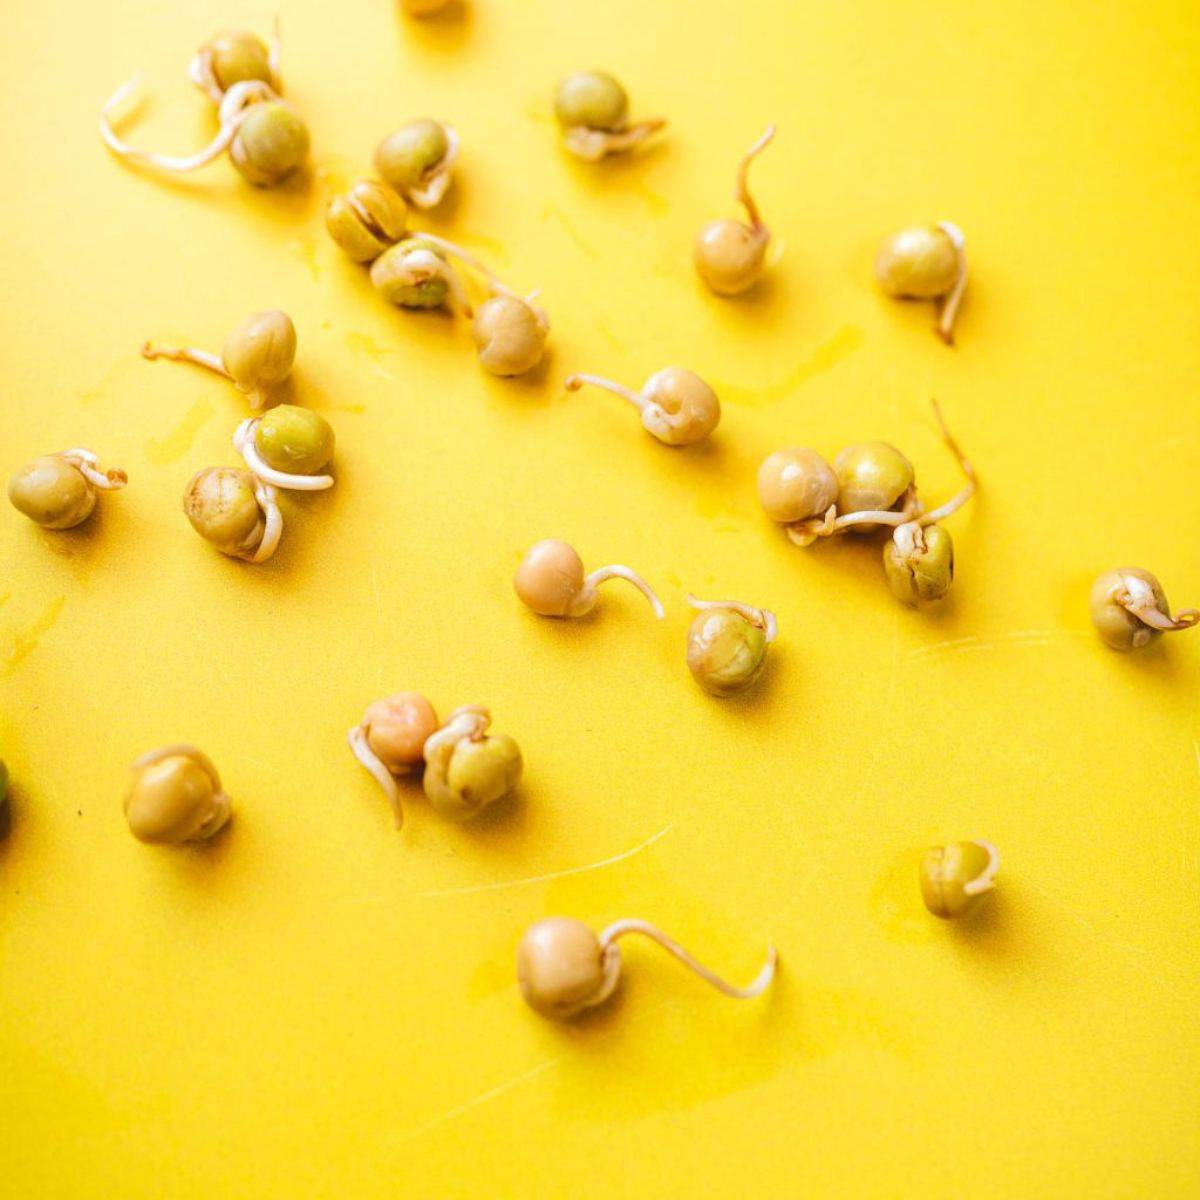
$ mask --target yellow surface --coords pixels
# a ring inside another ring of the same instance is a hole
[[[191,49],[228,22],[265,26],[270,5],[9,2],[0,50],[4,180],[0,213],[3,468],[78,443],[127,468],[131,484],[79,533],[44,535],[6,506],[0,516],[0,749],[14,775],[12,833],[0,849],[0,1177],[11,1196],[910,1197],[960,1188],[993,1197],[1178,1197],[1200,1189],[1197,927],[1200,922],[1199,634],[1170,637],[1140,658],[1107,652],[1087,629],[1086,586],[1098,570],[1126,561],[1156,570],[1177,606],[1200,601],[1197,381],[1200,16],[1192,3],[801,3],[475,1],[469,18],[416,27],[381,0],[283,3],[286,88],[313,130],[313,175],[272,193],[249,189],[225,162],[170,182],[116,163],[98,143],[94,119],[109,89],[140,68],[153,95],[132,139],[182,152],[210,135],[210,109],[183,77]],[[323,234],[323,200],[365,168],[379,136],[424,112],[453,121],[465,142],[454,198],[419,224],[462,239],[518,288],[540,287],[553,321],[552,360],[536,378],[508,383],[480,373],[464,322],[388,310]],[[228,440],[244,404],[219,378],[137,357],[146,336],[216,348],[238,317],[267,305],[291,312],[301,336],[294,394],[337,426],[337,488],[287,502],[283,548],[259,570],[221,558],[189,530],[178,501],[194,470],[235,460]],[[930,614],[900,610],[883,587],[877,546],[850,541],[797,550],[758,513],[752,473],[771,448],[885,437],[910,453],[929,498],[958,486],[929,414],[935,394],[982,474],[984,496],[951,522],[960,565],[952,601]],[[465,828],[436,819],[413,788],[403,835],[343,740],[369,700],[401,687],[425,690],[440,709],[483,700],[527,756],[520,802]],[[774,938],[784,967],[769,1000],[735,1005],[645,944],[630,945],[620,997],[584,1024],[560,1029],[526,1011],[513,987],[512,956],[522,928],[547,912],[654,919],[719,969],[747,979]],[[120,813],[129,760],[182,737],[209,750],[238,806],[232,827],[211,847],[173,852],[135,844]],[[944,216],[967,231],[973,276],[955,352],[935,341],[932,308],[887,302],[871,282],[873,246],[890,228]],[[753,173],[779,258],[765,286],[740,301],[705,295],[689,268],[691,233],[729,205],[736,156],[771,118],[781,131]],[[687,590],[771,605],[782,629],[763,688],[721,703],[696,690],[683,664]],[[651,151],[587,168],[558,151],[548,95],[561,72],[596,63],[627,81],[636,114],[669,116],[669,134]],[[550,534],[571,539],[591,565],[626,561],[662,589],[670,615],[657,625],[633,590],[610,584],[594,620],[552,624],[520,609],[508,582],[523,547]],[[617,399],[560,388],[572,368],[636,382],[672,361],[692,366],[721,390],[726,416],[711,447],[673,453],[648,438]],[[914,864],[927,843],[988,836],[1005,855],[998,893],[971,929],[936,923],[920,910]]]

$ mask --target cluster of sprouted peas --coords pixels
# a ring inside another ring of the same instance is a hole
[[[451,186],[461,138],[444,122],[422,118],[398,128],[379,143],[373,159],[378,178],[363,178],[329,201],[324,219],[330,237],[351,260],[368,268],[373,287],[388,302],[406,309],[448,309],[469,319],[481,366],[498,377],[522,376],[542,363],[550,324],[534,293],[518,295],[472,254],[440,236],[409,228],[410,210],[438,206]],[[240,465],[211,465],[186,484],[182,508],[195,531],[221,553],[256,565],[272,558],[284,530],[278,492],[331,488],[335,433],[323,416],[301,406],[270,401],[291,374],[298,344],[293,323],[283,311],[253,313],[233,329],[219,352],[144,344],[143,356],[193,363],[228,378],[252,409],[231,436]],[[812,447],[792,446],[772,452],[758,468],[757,489],[763,512],[799,547],[848,533],[880,535],[883,576],[896,599],[911,607],[937,602],[949,592],[954,576],[954,544],[945,524],[977,491],[976,474],[934,405],[942,437],[966,479],[958,493],[928,508],[918,492],[913,464],[899,449],[883,441],[856,442],[829,460]],[[404,692],[371,702],[348,736],[351,752],[382,789],[399,830],[404,818],[403,779],[417,775],[430,806],[446,819],[465,821],[514,792],[524,768],[520,747],[509,735],[490,732],[491,715],[484,705],[458,706],[443,722],[425,696]],[[283,95],[278,28],[269,47],[251,32],[223,32],[195,53],[187,75],[215,105],[219,130],[207,146],[179,157],[138,149],[116,132],[137,85],[125,83],[103,107],[99,131],[114,155],[167,174],[198,170],[224,154],[251,185],[273,188],[302,167],[309,153],[308,127]],[[757,977],[744,988],[727,983],[655,926],[639,919],[621,919],[600,932],[572,917],[550,916],[530,926],[518,944],[517,977],[521,996],[540,1015],[567,1020],[606,1001],[618,983],[621,937],[647,936],[728,997],[759,996],[773,980],[777,955],[772,946]],[[233,805],[210,758],[194,746],[173,743],[136,759],[124,805],[130,832],[143,843],[170,844],[210,839],[228,823]],[[779,630],[771,610],[735,600],[704,600],[688,595],[695,616],[687,633],[686,664],[698,687],[716,698],[752,689]],[[965,239],[955,224],[942,221],[899,231],[882,240],[875,264],[877,282],[887,296],[936,302],[938,336],[950,345],[967,282]],[[660,117],[631,121],[629,97],[620,82],[603,71],[585,71],[561,80],[553,100],[565,151],[590,164],[637,148],[665,128]],[[45,530],[69,530],[89,519],[100,493],[123,489],[128,478],[84,447],[38,456],[10,478],[11,504]],[[636,389],[596,374],[572,373],[564,384],[571,393],[588,384],[632,403],[646,432],[669,448],[693,445],[713,436],[722,412],[716,391],[689,369],[666,365]],[[622,564],[588,570],[568,543],[548,538],[528,548],[514,576],[515,595],[530,612],[549,619],[582,618],[598,605],[600,584],[623,579],[642,593],[659,619],[665,606],[643,577]],[[736,296],[754,287],[766,270],[770,232],[748,188],[748,167],[776,136],[769,124],[737,165],[735,197],[748,219],[717,218],[700,229],[692,250],[697,276],[717,296]],[[1101,574],[1090,592],[1090,618],[1105,645],[1127,652],[1200,622],[1197,609],[1172,615],[1158,578],[1139,568],[1121,568]],[[969,839],[931,848],[918,865],[919,892],[928,911],[939,918],[960,918],[994,887],[1000,853],[987,841]],[[410,17],[440,13],[447,0],[402,0]],[[9,776],[0,761],[0,806],[5,802]]]

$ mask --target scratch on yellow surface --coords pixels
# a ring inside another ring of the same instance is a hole
[[[149,439],[145,446],[146,459],[153,465],[160,466],[171,464],[184,457],[191,448],[195,437],[215,413],[215,405],[205,397],[194,402],[178,426],[166,437]]]
[[[552,217],[570,238],[574,244],[590,257],[598,260],[601,256],[600,251],[590,244],[579,232],[574,223],[558,205],[547,203],[542,209],[542,220]]]
[[[644,851],[667,835],[677,824],[672,821],[641,843],[623,852],[595,862],[538,875],[450,889],[433,890],[422,894],[427,897],[462,895],[537,884],[605,868],[626,860]]]
[[[48,603],[34,622],[27,626],[10,630],[7,637],[8,644],[2,653],[7,668],[5,674],[11,674],[37,646],[40,640],[54,625],[65,603],[66,595],[59,595]]]

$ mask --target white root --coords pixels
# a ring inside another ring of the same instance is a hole
[[[606,968],[609,948],[615,946],[617,939],[630,934],[640,934],[654,941],[700,977],[727,996],[738,999],[751,999],[761,995],[772,982],[775,974],[778,955],[774,946],[768,946],[766,961],[755,978],[745,988],[733,985],[694,958],[689,952],[658,928],[640,919],[622,919],[602,930],[599,940],[606,957]]]
[[[650,404],[646,396],[612,380],[591,373],[575,373],[568,377],[564,385],[567,390],[573,392],[580,390],[586,383],[614,394],[630,402],[642,415]]]
[[[255,441],[256,432],[261,422],[261,418],[248,418],[240,423],[233,436],[233,443],[253,475],[258,479],[277,488],[302,491],[318,491],[333,487],[335,480],[331,474],[301,475],[279,471],[267,464],[260,456]]]
[[[585,578],[583,586],[575,598],[567,615],[575,617],[584,615],[594,607],[598,599],[598,585],[610,579],[617,578],[625,580],[639,589],[649,602],[657,618],[661,620],[665,617],[664,607],[658,596],[644,579],[631,569],[622,565],[611,565],[594,570]]]
[[[103,490],[118,490],[126,486],[128,479],[125,471],[117,468],[101,471],[98,467],[98,456],[85,448],[74,448],[63,452],[59,456],[72,465],[94,486]]]
[[[960,229],[954,224],[948,221],[939,221],[937,226],[949,237],[955,248],[958,266],[958,271],[954,285],[942,302],[937,330],[939,335],[946,344],[954,345],[953,328],[965,289],[967,281],[968,271],[965,249],[965,237]]]
[[[409,189],[405,194],[418,208],[429,209],[434,207],[442,200],[452,181],[452,169],[459,153],[460,137],[450,125],[442,124],[447,143],[447,150],[441,161],[427,172],[421,183]]]
[[[254,491],[256,500],[264,513],[265,523],[262,539],[250,562],[257,564],[268,560],[274,553],[279,543],[283,527],[282,515],[277,502],[277,495],[274,487],[256,478]]]
[[[727,609],[738,613],[755,626],[764,630],[766,644],[773,642],[778,634],[777,619],[772,611],[734,601],[703,601],[689,593],[687,597],[688,603],[694,608],[701,611],[717,609]]]
[[[404,816],[400,793],[394,777],[387,767],[370,748],[365,725],[360,723],[348,732],[348,742],[353,753],[361,764],[379,784],[388,800],[393,812],[396,830],[402,829]]]
[[[963,892],[969,896],[976,896],[994,888],[994,881],[1000,867],[1000,856],[997,847],[990,842],[982,840],[975,840],[974,844],[979,846],[987,852],[989,857],[988,864],[979,876],[963,885]]]

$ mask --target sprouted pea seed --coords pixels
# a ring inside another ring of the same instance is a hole
[[[1105,572],[1096,579],[1090,592],[1090,615],[1097,632],[1106,645],[1116,650],[1127,651],[1144,647],[1159,638],[1163,632],[1184,630],[1200,623],[1200,610],[1187,608],[1172,618],[1168,600],[1159,580],[1151,573],[1139,568],[1125,567]]]
[[[492,718],[485,707],[474,705],[460,708],[451,713],[445,725],[427,738],[423,751],[426,765],[423,780],[425,794],[436,811],[454,820],[466,820],[510,794],[519,782],[523,767],[522,755],[517,743],[508,735],[487,733]]]
[[[133,778],[124,802],[124,809],[131,832],[138,840],[149,843],[169,844],[206,840],[219,831],[230,818],[231,800],[223,791],[217,770],[207,755],[192,745],[176,744],[158,749],[140,757],[133,764]]]
[[[522,997],[534,1011],[550,1019],[569,1020],[609,999],[616,987],[622,966],[619,939],[634,933],[649,938],[714,987],[730,998],[749,999],[762,995],[774,978],[778,953],[773,946],[768,947],[767,960],[754,980],[744,988],[732,985],[695,959],[688,951],[656,927],[640,919],[625,919],[612,923],[598,935],[587,924],[573,917],[553,916],[538,921],[525,932],[517,948],[516,965],[518,985]]]
[[[920,861],[919,878],[922,897],[928,912],[940,918],[954,918],[962,915],[975,906],[981,896],[992,890],[1000,864],[999,852],[991,843],[979,840],[949,843],[929,849]]]
[[[935,330],[945,343],[953,344],[955,322],[967,282],[967,265],[964,236],[957,226],[946,220],[933,226],[909,228],[885,237],[879,249],[875,264],[876,277],[884,293],[893,298],[940,301],[939,322]]]
[[[257,35],[245,30],[222,31],[205,44],[195,54],[188,68],[189,79],[219,105],[225,93],[237,83],[255,81],[267,84],[276,93],[283,94],[278,72],[278,29],[270,49]]]
[[[586,161],[597,161],[609,154],[624,151],[637,145],[666,124],[664,119],[651,119],[632,124],[628,121],[629,100],[624,88],[612,75],[602,71],[583,71],[567,76],[558,85],[555,95],[555,115],[563,132],[565,148],[572,154]]]
[[[190,347],[156,347],[147,341],[140,352],[149,360],[163,358],[196,364],[227,378],[242,392],[248,395],[252,408],[262,407],[270,391],[284,382],[290,374],[295,360],[297,340],[294,325],[286,313],[278,310],[267,310],[249,315],[233,329],[226,339],[219,357],[211,352]]]
[[[703,601],[689,595],[689,603],[699,611],[690,626],[687,639],[687,664],[694,679],[703,690],[717,697],[726,697],[748,689],[761,674],[768,647],[777,636],[777,623],[773,612],[733,601]]]
[[[98,490],[109,491],[122,489],[127,483],[126,473],[119,469],[100,471],[96,454],[84,448],[76,448],[60,453],[41,456],[15,473],[8,484],[8,495],[13,506],[44,529],[63,530],[78,526],[90,516],[96,504]]]
[[[334,480],[331,475],[321,473],[333,456],[335,441],[334,431],[325,418],[309,409],[293,405],[277,405],[260,417],[243,420],[232,441],[256,479],[279,488],[304,491],[323,490],[333,486]]]
[[[711,387],[692,371],[678,367],[666,367],[652,375],[638,392],[606,378],[592,374],[582,373],[573,374],[564,383],[568,391],[577,391],[587,383],[629,400],[639,412],[643,427],[654,437],[668,446],[692,445],[705,439],[717,428],[721,413],[719,399]]]
[[[328,204],[325,217],[326,228],[337,245],[355,262],[369,263],[405,236],[407,221],[407,206],[402,196],[388,185],[374,180],[360,180],[353,185],[346,194],[335,196]]]
[[[196,532],[223,554],[253,563],[260,563],[270,558],[277,547],[282,531],[282,518],[274,487],[257,478],[248,470],[229,467],[212,467],[200,471],[193,477],[184,493],[183,504],[184,511]]]
[[[769,143],[776,132],[773,123],[746,152],[740,163],[734,197],[746,210],[750,224],[729,218],[717,219],[705,225],[696,237],[693,250],[694,263],[701,278],[714,293],[725,296],[739,295],[752,287],[762,275],[770,233],[748,188],[747,176],[750,163]]]
[[[549,617],[580,617],[591,611],[597,602],[599,585],[609,579],[619,578],[631,583],[643,593],[659,620],[665,615],[662,603],[646,581],[628,567],[617,565],[602,567],[586,575],[582,559],[572,546],[561,540],[547,539],[535,543],[524,556],[514,576],[514,587],[521,601],[536,614]]]
[[[439,729],[438,717],[431,703],[419,693],[403,692],[374,702],[368,706],[360,723],[350,730],[348,737],[349,745],[358,760],[380,785],[392,808],[397,830],[403,825],[403,810],[396,778],[423,766],[425,742]]]
[[[436,120],[424,118],[406,124],[382,140],[376,148],[374,159],[377,171],[385,182],[419,208],[428,209],[437,205],[445,195],[452,181],[452,169],[459,150],[459,137],[452,128]]]

